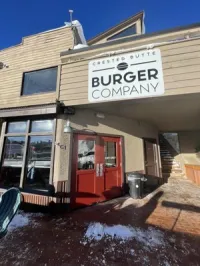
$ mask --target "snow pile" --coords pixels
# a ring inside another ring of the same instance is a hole
[[[129,240],[134,239],[139,242],[145,245],[153,247],[165,245],[164,238],[164,234],[159,230],[153,229],[155,228],[150,227],[146,230],[138,228],[134,228],[130,226],[118,225],[108,226],[104,224],[98,223],[91,223],[88,227],[84,237],[87,241],[91,241],[94,240],[98,241],[105,237],[109,237],[117,239],[125,240]]]
[[[12,232],[12,231],[17,229],[20,228],[24,227],[30,224],[34,224],[35,226],[36,222],[31,218],[38,217],[42,216],[43,215],[39,213],[37,214],[30,213],[18,212],[20,213],[16,214],[11,222],[8,227],[8,232]]]
[[[10,232],[18,228],[20,228],[28,225],[29,224],[29,220],[28,217],[24,216],[21,214],[17,214],[13,219],[9,225],[8,227],[8,231]]]
[[[113,238],[128,239],[134,237],[134,233],[131,230],[131,228],[125,226],[119,225],[111,226],[107,226],[103,224],[99,223],[92,223],[94,224],[90,224],[86,232],[85,237],[89,239],[90,240],[94,239],[95,240],[101,240],[103,237],[108,236],[112,237]]]

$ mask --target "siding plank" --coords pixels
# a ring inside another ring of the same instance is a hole
[[[73,39],[72,32],[68,27],[46,32],[24,38],[22,44],[5,49],[0,51],[1,62],[2,61],[10,67],[0,70],[0,99],[1,101],[0,108],[5,108],[25,106],[40,104],[44,104],[51,103],[55,102],[56,98],[56,92],[43,94],[37,94],[29,96],[20,96],[22,82],[23,72],[26,72],[56,66],[61,64],[60,57],[60,52],[68,49],[72,47],[73,43]]]

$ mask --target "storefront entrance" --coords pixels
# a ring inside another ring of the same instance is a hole
[[[112,137],[96,135],[88,135],[74,134],[73,151],[72,177],[71,186],[71,204],[72,208],[90,205],[94,203],[114,198],[120,196],[122,192],[122,180],[121,145],[121,141],[119,137]]]

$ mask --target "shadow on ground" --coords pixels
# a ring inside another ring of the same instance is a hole
[[[37,217],[33,219],[33,223],[25,227],[10,233],[0,242],[1,265],[96,265],[186,265],[199,265],[200,257],[200,216],[199,209],[200,207],[199,188],[185,181],[177,181],[163,185],[150,195],[140,200],[135,200],[128,197],[123,197],[94,206],[72,212],[68,214],[54,216],[47,214],[41,217]],[[109,226],[120,224],[126,226],[130,226],[138,232],[138,238],[134,238],[127,241],[122,241],[118,239],[104,238],[98,241],[90,241],[84,238],[88,225],[95,222],[105,224]]]

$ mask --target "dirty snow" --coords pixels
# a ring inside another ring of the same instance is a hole
[[[150,227],[147,229],[142,229],[129,226],[119,225],[115,225],[109,226],[104,224],[98,223],[90,223],[88,227],[84,237],[89,242],[93,240],[99,241],[103,238],[109,237],[122,240],[125,241],[133,239],[147,246],[155,247],[158,246],[162,246],[165,244],[164,239],[164,233],[159,230]]]
[[[20,228],[28,225],[29,223],[29,218],[25,216],[24,216],[21,214],[17,214],[13,219],[11,222],[8,227],[8,231],[10,232],[18,228]]]
[[[10,224],[9,224],[8,228],[8,232],[12,232],[12,231],[17,229],[20,228],[24,227],[30,224],[34,224],[35,226],[36,222],[32,219],[35,217],[39,217],[43,215],[44,214],[38,213],[30,213],[18,212],[14,217]]]

